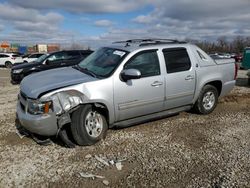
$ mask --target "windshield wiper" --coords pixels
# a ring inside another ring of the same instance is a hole
[[[97,75],[93,72],[86,68],[83,68],[78,65],[77,65],[72,68],[74,68],[82,72],[92,76],[96,78],[97,78]]]

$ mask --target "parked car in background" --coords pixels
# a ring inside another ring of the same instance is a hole
[[[56,68],[61,67],[72,66],[77,64],[84,59],[94,51],[88,50],[69,50],[67,51],[60,51],[49,54],[45,54],[39,57],[36,61],[29,63],[24,63],[20,65],[14,66],[11,70],[11,83],[16,84],[20,83],[24,77],[28,75],[33,73]]]
[[[20,56],[24,59],[25,58],[26,58],[32,54],[24,54]]]
[[[33,135],[52,136],[59,135],[66,145],[70,147],[74,146],[67,135],[72,133],[73,140],[80,145],[92,145],[104,138],[108,128],[117,127],[123,127],[174,114],[192,109],[201,114],[209,114],[215,109],[219,98],[229,93],[234,88],[237,71],[237,67],[233,60],[221,61],[213,61],[206,53],[196,46],[188,43],[165,39],[140,39],[117,42],[107,47],[100,48],[76,66],[44,71],[27,77],[21,82],[17,105],[17,121],[20,128]]]
[[[236,54],[222,53],[215,53],[213,54],[209,54],[210,57],[214,59],[228,59],[232,58],[235,59],[235,62],[239,62],[240,60],[240,54]]]
[[[218,59],[222,59],[222,57],[221,57],[217,54],[209,54],[210,57],[215,60]]]
[[[26,63],[32,62],[36,60],[43,55],[45,54],[43,53],[33,53],[35,54],[31,54],[26,57],[23,58],[23,62]]]
[[[231,57],[232,58],[236,59],[235,60],[235,62],[242,62],[243,58],[242,54],[232,54]]]
[[[0,53],[0,66],[4,66],[8,68],[10,68],[15,64],[23,62],[23,61],[22,57],[16,54],[12,53]]]
[[[218,53],[218,56],[222,58],[227,59],[231,58],[231,54],[227,53]]]

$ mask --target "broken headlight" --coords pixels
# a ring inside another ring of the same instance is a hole
[[[40,102],[42,101],[36,100],[28,99],[28,112],[31,114],[36,115],[41,114],[45,114],[49,113],[50,109],[52,109],[52,102],[50,101],[44,102]]]

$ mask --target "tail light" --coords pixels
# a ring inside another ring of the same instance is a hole
[[[238,66],[236,62],[235,65],[235,69],[234,76],[234,80],[238,79],[237,78],[238,70]]]

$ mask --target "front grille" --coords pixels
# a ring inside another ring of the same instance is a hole
[[[19,100],[21,108],[24,112],[26,112],[27,100],[27,98],[25,94],[21,92],[19,94]]]
[[[21,109],[24,111],[25,111],[25,106],[20,102]]]
[[[27,100],[27,99],[26,95],[22,92],[20,92],[21,97],[25,100]]]

